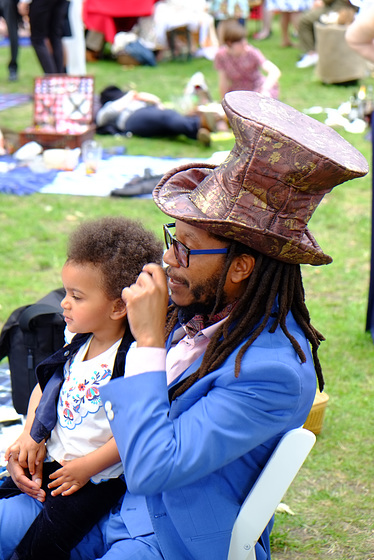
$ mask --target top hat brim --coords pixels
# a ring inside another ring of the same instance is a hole
[[[332,258],[324,253],[306,226],[314,211],[325,195],[338,185],[367,173],[368,165],[362,154],[331,128],[279,101],[253,92],[238,91],[226,94],[222,104],[235,136],[235,145],[223,163],[216,167],[202,164],[191,165],[173,170],[166,175],[154,191],[154,201],[167,215],[205,229],[212,233],[241,242],[266,255],[288,263],[321,265],[330,263]]]
[[[196,163],[183,166],[174,169],[167,173],[153,191],[153,197],[156,204],[165,214],[173,218],[201,228],[215,235],[221,236],[234,241],[238,241],[254,249],[275,259],[292,264],[301,264],[322,265],[332,263],[332,257],[324,253],[310,231],[306,228],[301,238],[297,240],[280,235],[264,227],[256,227],[249,225],[244,222],[239,224],[236,219],[231,220],[229,215],[224,219],[214,217],[216,207],[207,205],[204,212],[194,204],[190,196],[192,191],[213,172],[214,166]]]

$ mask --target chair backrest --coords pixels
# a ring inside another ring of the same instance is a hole
[[[306,458],[315,442],[316,438],[312,432],[303,428],[296,428],[286,433],[281,439],[248,495],[241,508],[232,531],[228,560],[256,560],[255,545]]]

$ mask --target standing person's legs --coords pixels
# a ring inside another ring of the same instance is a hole
[[[192,139],[197,139],[197,135],[201,125],[199,116],[185,116],[173,110],[167,109],[160,109],[155,106],[149,106],[138,110],[127,119],[125,125],[125,130],[138,136],[147,137],[153,137],[157,136],[162,137],[184,135]]]
[[[63,43],[67,57],[66,67],[68,75],[76,75],[78,76],[86,74],[86,48],[83,23],[82,18],[82,0],[70,0],[69,13],[69,20],[72,33],[72,37],[67,37],[63,38]]]
[[[314,23],[318,21],[321,15],[326,12],[326,8],[323,7],[319,8],[315,8],[302,14],[299,20],[298,25],[298,31],[300,47],[304,53],[313,52],[315,51],[315,44]]]
[[[52,50],[52,55],[57,73],[64,73],[64,66],[63,45],[62,40],[64,29],[64,22],[67,14],[69,3],[67,0],[49,0],[51,7],[50,19],[48,32],[48,36]]]
[[[257,40],[263,40],[268,38],[271,34],[272,12],[268,10],[267,4],[267,0],[262,0],[261,8],[262,12],[262,27],[260,31],[254,34],[253,38]]]
[[[281,12],[280,16],[281,38],[281,46],[283,47],[287,47],[292,46],[292,43],[289,34],[289,30],[291,19],[291,12]]]
[[[318,55],[316,51],[314,23],[318,21],[321,15],[326,12],[329,8],[325,7],[316,8],[302,15],[299,20],[298,27],[298,31],[300,46],[304,53],[300,60],[296,64],[296,68],[307,68],[316,65],[318,61]]]
[[[29,14],[31,42],[41,66],[45,74],[57,73],[58,71],[55,64],[54,59],[47,44],[47,40],[49,32],[51,9],[51,4],[52,0],[33,0],[30,5]]]
[[[302,12],[292,12],[291,15],[291,23],[293,27],[294,31],[297,35],[298,37],[299,23],[300,19],[302,14]]]
[[[10,45],[10,53],[11,57],[8,65],[9,73],[9,80],[13,81],[17,80],[18,66],[17,62],[19,45],[18,38],[18,15],[17,4],[18,0],[4,0],[4,18],[6,22],[8,30],[8,34]]]

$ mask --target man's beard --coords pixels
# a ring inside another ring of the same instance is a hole
[[[219,283],[221,279],[222,272],[219,272],[208,279],[191,288],[191,293],[194,298],[194,302],[186,306],[176,306],[179,311],[179,319],[183,318],[183,323],[188,322],[193,316],[198,315],[209,316],[212,312],[216,304]],[[226,297],[221,303],[220,308],[223,309],[226,304]]]

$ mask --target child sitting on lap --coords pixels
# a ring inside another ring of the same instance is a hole
[[[118,501],[126,489],[121,461],[100,396],[100,387],[112,379],[123,375],[126,353],[133,340],[126,316],[126,307],[121,297],[122,289],[134,283],[146,263],[162,261],[162,243],[136,223],[126,219],[110,217],[82,224],[71,236],[66,261],[62,269],[62,279],[66,294],[61,304],[68,331],[76,333],[71,342],[37,367],[37,384],[31,396],[24,431],[6,453],[6,459],[21,466],[29,478],[26,494],[22,493],[19,485],[9,477],[0,487],[0,499],[0,519],[11,519],[11,507],[22,507],[26,500],[34,501],[36,518],[26,533],[19,535],[15,526],[0,545],[4,558],[50,560],[68,559],[71,550],[103,515]]]

